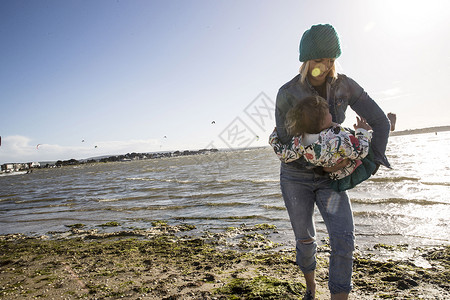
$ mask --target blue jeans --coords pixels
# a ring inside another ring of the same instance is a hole
[[[328,176],[315,174],[313,170],[282,163],[280,170],[280,186],[296,239],[297,262],[303,273],[308,274],[316,269],[316,255],[317,244],[315,240],[316,233],[313,218],[315,204],[316,204],[326,225],[328,231],[331,249],[329,268],[329,289],[332,294],[343,293],[349,293],[352,288],[351,280],[354,245],[354,227],[352,211],[350,201],[346,192],[336,192],[331,187],[331,180]]]

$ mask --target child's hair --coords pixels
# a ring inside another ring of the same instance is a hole
[[[296,105],[289,110],[286,116],[286,122],[285,124],[288,134],[295,136],[302,135],[305,133],[315,134],[319,133],[322,129],[323,121],[326,115],[329,111],[329,106],[325,99],[319,96],[310,96],[300,100]]]

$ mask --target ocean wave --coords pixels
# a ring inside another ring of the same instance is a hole
[[[420,182],[425,185],[438,186],[450,186],[450,183],[448,182]]]
[[[285,219],[283,218],[276,218],[259,215],[251,215],[247,216],[234,216],[214,217],[203,216],[191,217],[176,217],[173,219],[178,220],[239,220],[254,219],[272,221],[285,221]]]
[[[394,198],[388,198],[386,199],[351,199],[352,204],[353,203],[374,205],[385,204],[411,204],[428,205],[432,205],[445,204],[450,205],[450,203],[434,201],[432,200],[420,199],[416,199]]]
[[[158,179],[152,178],[136,177],[127,177],[129,178],[125,178],[125,180],[138,181],[158,181]]]
[[[400,213],[394,213],[387,211],[354,211],[353,214],[356,218],[357,217],[369,218],[373,220],[373,218],[384,218],[385,222],[388,218],[391,219],[408,219],[410,223],[411,222],[415,222],[412,220],[423,220],[422,218],[415,216],[407,215]]]
[[[282,199],[282,193],[280,192],[275,192],[277,193],[264,194],[262,197],[266,199],[269,198],[273,198]]]
[[[137,188],[134,188],[134,191],[141,192],[155,192],[166,191],[167,189],[167,187],[141,187]]]
[[[252,204],[239,202],[230,202],[228,203],[225,202],[221,203],[207,203],[187,205],[154,205],[142,207],[115,207],[107,208],[107,210],[113,210],[124,211],[131,210],[129,211],[144,210],[177,210],[190,208],[195,207],[206,207],[210,206],[215,207],[231,207],[248,206],[252,206]]]
[[[198,205],[152,205],[150,206],[135,207],[123,206],[110,206],[106,207],[84,208],[75,208],[60,210],[51,211],[47,210],[40,211],[36,211],[31,214],[27,212],[22,214],[18,213],[14,216],[28,215],[26,216],[35,215],[40,215],[44,214],[45,215],[57,213],[75,213],[90,212],[111,211],[115,212],[140,211],[146,211],[169,210],[181,210],[194,207],[198,207]],[[44,207],[39,207],[40,209],[49,208],[51,206],[46,206]]]
[[[164,199],[168,200],[185,199],[196,200],[212,198],[215,199],[223,199],[233,197],[241,194],[235,193],[204,193],[184,191],[181,193],[165,188],[158,189],[163,193],[148,194],[140,196],[118,197],[114,198],[94,199],[98,202],[110,202],[142,200],[147,200]],[[142,192],[142,190],[137,190],[137,192]]]
[[[9,197],[4,197],[6,198],[0,198],[0,203],[3,202],[9,202],[7,201],[18,203],[14,201],[16,201],[21,198],[17,197],[13,198]]]
[[[286,207],[284,206],[267,205],[266,205],[260,205],[260,207],[270,210],[286,210]]]
[[[220,202],[218,203],[205,203],[201,205],[206,206],[220,207],[223,206],[227,207],[242,206],[250,206],[254,205],[249,203],[235,202]]]
[[[192,184],[205,183],[205,182],[198,180],[184,180],[176,179],[154,178],[140,178],[132,177],[130,178],[126,178],[126,180],[143,181],[156,182],[169,183],[188,184]]]
[[[31,213],[32,214],[47,213],[49,213],[49,211],[40,212],[36,210],[38,210],[48,208],[68,207],[72,207],[74,205],[71,203],[66,203],[64,204],[53,204],[38,206],[25,207],[21,206],[16,207],[12,208],[2,208],[1,211],[3,212],[7,212],[20,211],[20,212],[28,210],[33,210],[33,213]],[[28,211],[24,214],[30,214]],[[70,211],[68,210],[63,210],[66,211]],[[59,212],[61,211],[57,211],[55,212]]]
[[[275,183],[279,183],[279,180],[267,179],[232,179],[228,180],[217,180],[217,182],[222,183],[247,183],[260,184]]]
[[[139,196],[119,197],[115,198],[111,198],[95,199],[98,202],[111,202],[126,201],[143,200],[158,199],[163,198],[167,198],[167,195],[163,195],[159,194],[155,195],[147,194],[149,195]]]
[[[77,185],[70,187],[71,183],[76,184],[72,182],[66,182],[64,187],[62,187],[58,188],[58,191],[61,192],[67,192],[78,191],[83,190],[84,192],[86,188],[84,186],[82,187],[77,186]],[[91,187],[94,188],[96,187]]]
[[[146,211],[167,210],[181,210],[194,207],[198,207],[198,205],[150,205],[152,206],[134,207],[111,207],[103,208],[103,210],[112,211],[122,212],[131,211]]]
[[[198,200],[205,199],[226,199],[232,197],[234,198],[236,196],[241,194],[229,193],[204,193],[194,192],[182,191],[182,194],[177,191],[173,191],[169,190],[168,193],[168,199],[172,200],[181,199]]]
[[[103,199],[97,199],[98,202],[115,202],[123,200],[120,198],[105,198]]]
[[[9,200],[11,197],[15,197],[19,195],[20,194],[14,193],[10,193],[12,194],[5,194],[1,195],[0,200],[1,201],[5,200]]]
[[[41,198],[26,200],[14,200],[14,203],[19,204],[36,203],[43,202],[56,201],[60,201],[67,200],[66,198],[56,197],[50,197],[48,198]]]
[[[229,197],[233,197],[239,194],[235,193],[202,193],[200,194],[192,194],[188,196],[190,198],[197,199],[216,198],[221,199]]]
[[[74,213],[84,211],[84,210],[70,208],[70,209],[49,210],[34,211],[31,213],[27,212],[23,209],[9,210],[12,211],[18,211],[19,213],[13,213],[15,217],[23,216],[27,216],[27,217],[31,216],[40,215],[48,215],[66,213]],[[50,208],[52,208],[52,206],[47,206],[43,207],[39,207],[39,209]],[[95,209],[91,209],[97,211],[100,210],[97,208]],[[53,206],[56,207],[64,207],[62,206]],[[23,212],[24,213],[21,213],[19,212]],[[19,221],[22,222],[22,221],[23,220]]]
[[[20,220],[20,223],[34,223],[32,222],[42,223],[50,221],[62,221],[62,222],[66,221],[70,221],[81,222],[85,220],[77,218],[59,217],[55,217],[53,218],[46,218],[32,219]],[[17,220],[0,220],[0,223],[17,223]],[[103,221],[101,220],[96,220],[99,221]]]
[[[258,184],[263,185],[273,183],[278,184],[280,180],[266,179],[230,179],[226,180],[220,179],[213,179],[215,180],[208,179],[204,180],[201,178],[197,178],[194,176],[192,176],[188,179],[166,178],[152,178],[136,177],[132,177],[126,178],[126,180],[160,182],[169,183],[192,184],[201,184],[207,186],[215,186],[218,184],[222,185],[227,184]]]
[[[144,171],[143,172],[149,173],[160,172],[165,172],[168,170],[164,168],[146,168],[142,170]]]
[[[368,181],[375,182],[391,182],[410,181],[419,181],[420,179],[421,178],[399,176],[401,177],[388,177],[372,178],[372,177],[368,179]]]
[[[387,212],[373,211],[353,211],[354,218],[355,217],[376,217],[387,216],[391,216],[393,215]]]

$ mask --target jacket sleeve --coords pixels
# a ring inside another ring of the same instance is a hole
[[[286,91],[282,86],[278,92],[276,101],[275,114],[276,128],[278,135],[279,140],[283,143],[288,143],[292,138],[292,136],[288,135],[285,125],[285,121],[286,115],[289,110],[292,106],[288,98]]]
[[[389,121],[386,115],[373,99],[352,79],[347,77],[353,96],[349,103],[351,108],[361,117],[364,118],[373,129],[372,138],[372,149],[374,153],[374,159],[375,163],[383,165],[390,168],[390,165],[385,154],[389,135],[390,125]]]
[[[298,159],[302,156],[301,152],[300,139],[299,137],[295,137],[290,140],[289,143],[285,144],[281,143],[277,133],[277,130],[275,129],[269,138],[269,143],[280,160],[285,163],[288,163]]]

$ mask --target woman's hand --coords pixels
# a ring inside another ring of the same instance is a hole
[[[344,168],[345,167],[350,163],[350,159],[347,158],[343,160],[335,165],[331,167],[323,167],[323,170],[326,172],[330,173],[335,172],[339,170]]]
[[[353,126],[355,130],[359,128],[361,128],[367,130],[372,130],[371,126],[368,124],[364,118],[359,118],[357,115],[356,120],[357,118],[357,123],[353,125]]]

